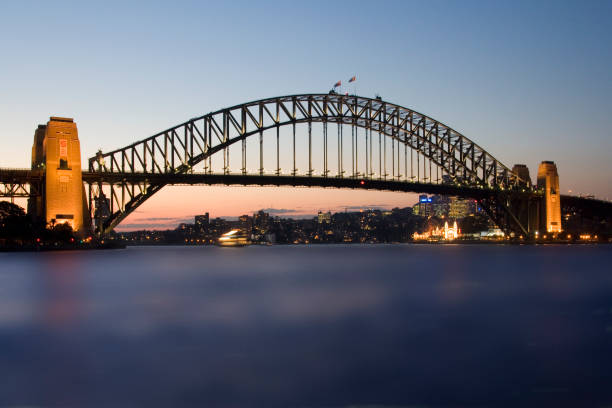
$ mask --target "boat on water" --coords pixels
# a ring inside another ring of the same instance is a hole
[[[222,246],[242,246],[251,245],[251,241],[247,233],[238,229],[234,229],[224,234],[218,238],[217,245]]]

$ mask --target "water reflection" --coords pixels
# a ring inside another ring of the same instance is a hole
[[[83,267],[74,256],[75,253],[61,252],[52,254],[41,259],[39,265],[37,281],[41,283],[40,292],[40,302],[39,311],[44,325],[53,330],[60,330],[77,326],[79,317],[85,313],[84,308],[82,280]]]
[[[1,254],[0,292],[0,405],[89,406],[279,406],[415,405],[440,406],[585,406],[612,402],[607,373],[612,360],[612,277],[606,268],[612,255],[608,247],[576,247],[350,246],[216,248],[172,247],[38,254]],[[585,271],[584,263],[603,266]]]

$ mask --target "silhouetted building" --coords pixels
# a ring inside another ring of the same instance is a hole
[[[254,214],[253,219],[253,228],[257,234],[261,234],[261,235],[265,234],[268,230],[270,226],[270,218],[269,214],[261,210]]]
[[[250,235],[252,231],[253,227],[253,218],[252,218],[247,215],[241,215],[238,219],[238,227],[241,231],[245,232]]]
[[[195,218],[195,225],[196,229],[200,231],[204,231],[208,229],[209,223],[210,222],[209,217],[209,213],[207,212],[203,215],[196,215]]]

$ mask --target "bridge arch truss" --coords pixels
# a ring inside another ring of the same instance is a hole
[[[466,192],[486,191],[489,198],[502,191],[531,189],[528,183],[519,179],[503,164],[467,137],[438,121],[410,109],[378,99],[331,93],[283,96],[254,101],[213,112],[193,119],[122,148],[106,153],[100,152],[89,160],[89,175],[83,179],[89,184],[90,209],[99,233],[107,233],[144,202],[167,184],[184,183],[187,175],[220,176],[228,184],[232,176],[260,176],[263,184],[270,184],[270,176],[313,180],[312,185],[333,186],[332,180],[377,180],[383,187],[401,183],[415,186],[396,189],[416,192],[419,186],[436,184],[454,187]],[[290,169],[283,173],[281,163]]]

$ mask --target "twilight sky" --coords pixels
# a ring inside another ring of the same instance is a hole
[[[78,125],[83,161],[99,148],[107,152],[204,113],[250,100],[279,95],[328,91],[334,82],[357,75],[356,92],[367,97],[380,93],[384,99],[419,111],[447,124],[479,144],[507,165],[527,163],[533,177],[541,160],[554,160],[558,166],[563,193],[593,193],[602,198],[612,198],[612,160],[612,24],[612,2],[608,1],[553,1],[386,1],[368,2],[350,1],[114,2],[1,2],[0,15],[0,167],[29,167],[33,132],[38,123],[45,123],[51,115],[74,117]],[[219,187],[173,187],[162,190],[122,224],[123,230],[154,225],[167,228],[206,210],[213,216],[235,216],[264,208],[286,215],[310,214],[329,209],[406,206],[415,203],[413,194],[311,189]]]

